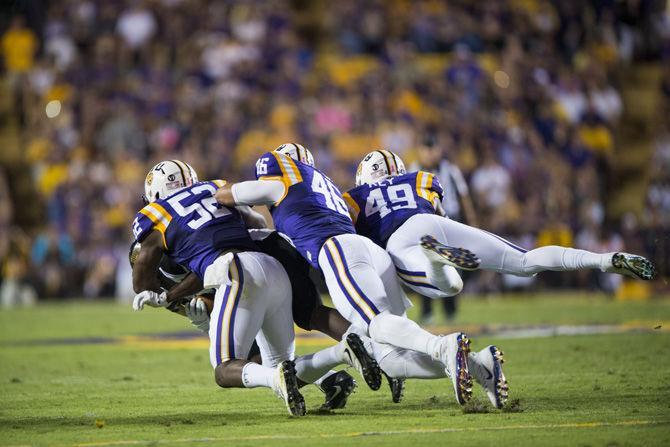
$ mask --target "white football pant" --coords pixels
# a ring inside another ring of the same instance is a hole
[[[367,331],[373,341],[419,352],[436,358],[439,354],[441,338],[427,332],[414,322],[406,317],[405,311],[411,304],[403,291],[390,256],[386,251],[365,237],[354,234],[344,234],[330,238],[321,249],[318,257],[319,265],[324,274],[329,293],[335,306],[342,316],[355,326]]]
[[[210,318],[210,360],[213,367],[231,359],[247,359],[252,344],[255,338],[261,351],[263,365],[271,368],[283,361],[294,358],[294,332],[291,305],[291,286],[286,272],[277,260],[265,254],[257,252],[243,252],[235,255],[232,260],[223,256],[219,258],[208,268],[228,273],[229,282],[221,280],[222,284],[216,291],[213,309]],[[220,265],[228,261],[230,266]]]
[[[425,235],[430,235],[443,244],[470,250],[481,260],[480,269],[521,276],[532,276],[543,271],[568,271],[589,268],[603,270],[611,266],[611,254],[599,254],[577,249],[555,246],[541,247],[528,251],[494,234],[437,215],[419,214],[411,217],[400,227],[393,234],[388,240],[387,249],[403,282],[418,293],[431,298],[440,298],[457,294],[463,288],[463,283],[455,268],[445,265],[435,266],[426,257],[420,245],[420,238]]]

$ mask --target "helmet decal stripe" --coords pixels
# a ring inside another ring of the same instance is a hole
[[[387,161],[389,168],[392,166],[395,167],[395,174],[398,174],[398,167],[394,154],[390,152],[387,150],[381,150],[380,152],[382,153]],[[394,174],[390,168],[389,170],[389,174]]]
[[[381,154],[383,158],[387,168],[387,171],[390,175],[391,171],[391,167],[383,151],[381,150],[379,150],[375,151]]]
[[[185,186],[187,185],[186,178],[185,176],[183,167],[179,164],[177,160],[169,160],[172,162],[176,165],[180,171],[181,177],[182,177],[183,185]]]

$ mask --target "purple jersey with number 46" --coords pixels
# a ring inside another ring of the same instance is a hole
[[[276,229],[290,237],[297,249],[314,267],[318,268],[318,254],[324,243],[334,235],[356,233],[345,203],[339,190],[328,177],[310,165],[294,160],[290,157],[276,152],[268,152],[260,157],[256,164],[256,178],[260,180],[278,180],[284,183],[286,190],[285,195],[270,209]]]
[[[389,237],[404,223],[412,216],[418,214],[435,214],[434,204],[436,200],[442,201],[443,190],[435,175],[422,171],[389,178],[373,184],[364,184],[351,190],[344,194],[344,198],[355,213],[354,219],[357,232],[385,248]]]
[[[220,180],[200,182],[180,190],[164,199],[160,199],[147,205],[138,212],[133,222],[133,233],[136,240],[141,243],[151,231],[156,230],[162,234],[167,256],[177,263],[194,272],[202,279],[206,268],[225,250],[234,249],[259,251],[257,247],[249,235],[242,217],[236,209],[219,205],[213,196],[217,189],[226,183]]]

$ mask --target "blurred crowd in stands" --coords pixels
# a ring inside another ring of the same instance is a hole
[[[253,176],[253,164],[259,154],[285,142],[298,141],[312,149],[318,165],[344,190],[352,186],[356,164],[370,149],[381,147],[395,151],[410,164],[427,137],[461,170],[469,188],[479,227],[502,234],[521,245],[571,245],[596,251],[633,250],[648,254],[655,244],[641,236],[641,228],[668,228],[670,221],[670,120],[659,134],[646,213],[619,221],[608,214],[608,192],[616,183],[612,166],[624,110],[618,71],[638,61],[670,56],[670,21],[663,10],[664,2],[642,0],[556,1],[534,0],[478,1],[342,0],[336,1],[66,0],[29,2],[12,17],[0,36],[1,58],[21,131],[21,153],[29,164],[36,195],[30,204],[11,202],[6,171],[0,177],[0,250],[5,288],[29,301],[37,297],[106,296],[128,292],[127,250],[131,239],[130,222],[139,208],[145,173],[159,159],[181,158],[194,166],[202,178],[246,179]],[[612,292],[614,286],[593,275],[546,275],[542,281],[553,286],[603,288]],[[26,206],[43,206],[39,222],[29,229],[15,226],[12,218]],[[472,279],[469,290],[489,291],[517,284],[513,281]],[[670,117],[670,69],[661,87]]]

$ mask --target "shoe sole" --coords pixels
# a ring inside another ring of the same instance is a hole
[[[470,351],[470,341],[466,335],[462,333],[458,335],[457,340],[458,347],[456,355],[457,359],[456,364],[456,374],[457,378],[456,389],[456,397],[459,404],[463,405],[472,398],[472,389],[473,385],[472,378],[469,372],[467,361]]]
[[[381,369],[375,359],[369,355],[362,341],[358,335],[354,333],[347,334],[346,343],[351,352],[361,366],[361,373],[365,381],[369,388],[375,391],[379,390],[382,382]]]
[[[618,269],[622,269],[631,273],[636,277],[643,280],[650,280],[654,278],[656,274],[656,270],[654,264],[646,258],[640,256],[632,255],[627,256],[621,253],[615,253],[612,257],[612,265]]]
[[[496,388],[494,393],[496,398],[495,407],[499,409],[503,407],[508,400],[509,390],[508,384],[504,375],[502,368],[502,364],[504,363],[503,352],[493,345],[488,348],[489,349],[489,350],[494,359],[494,370],[493,372]]]
[[[284,384],[286,395],[285,402],[287,409],[292,416],[300,417],[306,415],[306,407],[304,398],[300,392],[296,376],[295,363],[289,360],[283,362],[281,366],[281,379]]]
[[[429,235],[426,235],[421,238],[421,247],[434,252],[443,258],[445,262],[449,265],[462,270],[471,271],[479,268],[481,261],[474,253],[466,249],[447,246],[439,242],[433,237]]]

